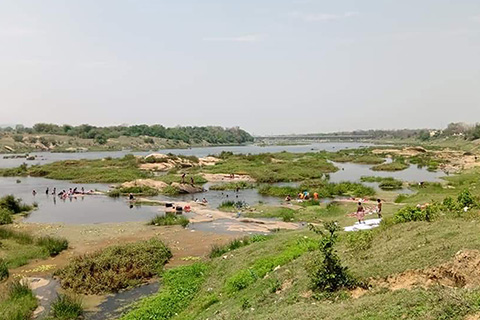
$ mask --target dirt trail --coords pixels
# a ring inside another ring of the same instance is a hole
[[[384,279],[378,279],[370,281],[374,286],[385,287],[391,290],[407,289],[411,289],[415,287],[421,287],[426,288],[434,285],[438,285],[455,288],[475,288],[480,286],[480,251],[474,250],[464,250],[458,252],[452,260],[436,267],[418,270],[409,270],[399,274],[388,277]]]

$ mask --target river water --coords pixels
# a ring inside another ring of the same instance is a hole
[[[8,177],[0,179],[0,196],[11,194],[23,199],[25,203],[38,203],[38,209],[31,213],[24,221],[28,222],[80,224],[91,224],[112,222],[145,221],[159,213],[159,208],[150,206],[133,206],[123,198],[111,198],[99,195],[78,196],[63,200],[45,192],[48,187],[50,191],[56,186],[57,191],[76,187],[88,190],[95,190],[108,191],[109,185],[105,184],[73,184],[67,181],[60,181],[42,178],[26,177]],[[164,153],[172,152],[185,155],[195,155],[200,157],[225,151],[231,151],[237,153],[248,153],[277,152],[285,150],[291,152],[303,152],[323,150],[333,151],[349,148],[356,148],[369,145],[364,143],[316,143],[308,145],[284,146],[271,146],[263,147],[255,146],[217,147],[165,150],[157,151]],[[341,170],[330,174],[330,181],[334,182],[349,181],[359,181],[362,176],[373,176],[392,177],[406,181],[438,181],[443,176],[443,172],[432,172],[412,166],[405,170],[397,172],[375,172],[370,169],[372,165],[365,165],[349,163],[333,163]],[[208,190],[202,194],[182,195],[171,197],[160,195],[152,199],[171,202],[188,201],[205,197],[212,208],[216,208],[224,201],[240,201],[252,205],[260,203],[271,204],[279,204],[282,199],[259,195],[256,189],[240,190],[238,193],[234,191],[208,191],[209,183],[203,187]],[[60,153],[39,153],[39,159],[28,163],[42,163],[70,159],[94,159],[106,157],[123,157],[128,151],[114,152]],[[14,166],[25,159],[0,159],[0,167]],[[32,190],[36,190],[37,194],[33,195]],[[136,154],[148,154],[148,151]],[[379,184],[367,184],[376,187]],[[409,192],[408,189],[400,192]]]

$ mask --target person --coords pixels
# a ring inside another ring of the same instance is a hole
[[[381,199],[377,199],[377,210],[378,218],[380,218],[381,220],[382,216],[382,204]]]
[[[359,225],[360,224],[361,224],[363,220],[363,224],[364,222],[365,210],[362,205],[362,202],[358,202],[357,213],[356,213]]]
[[[56,187],[54,187],[52,193],[52,195],[56,195]]]
[[[132,193],[129,193],[129,199],[130,201],[134,200],[134,197]]]
[[[285,199],[286,202],[290,202],[291,200],[291,196],[289,195],[287,195]]]
[[[203,198],[202,201],[202,203],[207,204],[205,203],[209,203],[208,202],[206,198]]]
[[[37,192],[35,191],[37,190],[33,190],[32,193],[33,196],[35,196]]]
[[[182,179],[181,182],[183,185],[185,182],[186,173],[183,173],[181,179]]]
[[[319,199],[319,194],[316,192],[315,191],[313,195],[314,199],[314,200],[318,201]]]
[[[46,191],[46,195],[49,195],[49,188],[47,186]]]
[[[84,194],[85,192],[84,187],[81,188],[81,193]]]
[[[194,186],[194,179],[192,176],[190,179],[191,181],[191,185]]]

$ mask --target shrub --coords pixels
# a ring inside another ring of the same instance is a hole
[[[347,267],[343,267],[334,247],[338,237],[336,233],[339,229],[338,225],[334,222],[326,222],[324,225],[326,231],[318,228],[312,225],[309,226],[313,231],[321,236],[319,245],[320,255],[315,255],[313,259],[309,262],[308,270],[312,289],[316,291],[321,291],[334,292],[343,288],[353,288],[358,285],[358,281],[353,278],[349,273]]]
[[[397,203],[401,203],[405,201],[407,198],[408,200],[408,196],[404,194],[400,194],[395,198],[394,202]]]
[[[12,137],[15,142],[23,142],[23,135],[13,135]]]
[[[56,320],[73,320],[78,319],[82,316],[83,312],[83,308],[81,299],[75,296],[68,295],[64,294],[60,294],[55,301],[51,304],[51,311],[52,317]]]
[[[440,210],[443,208],[438,203],[434,203],[423,208],[411,206],[407,206],[401,209],[394,214],[393,219],[393,223],[401,223],[413,221],[432,221]]]
[[[30,319],[33,311],[37,306],[37,301],[33,293],[28,286],[28,285],[20,283],[18,280],[14,280],[8,287],[6,294],[6,299],[0,302],[0,319],[11,320],[17,320]]]
[[[9,277],[9,273],[6,261],[5,260],[0,258],[0,281],[2,281],[8,278]]]
[[[176,195],[180,194],[180,189],[174,186],[169,185],[162,190],[162,194],[167,195]]]
[[[61,284],[64,289],[73,289],[76,293],[95,294],[113,292],[135,286],[157,274],[163,269],[163,265],[173,256],[170,250],[162,241],[155,239],[133,243],[113,246],[90,254],[73,258],[68,265],[56,273],[61,279]]]
[[[152,218],[148,224],[153,225],[159,226],[174,225],[180,225],[185,228],[189,223],[189,219],[183,216],[179,215],[168,214],[166,215],[158,215],[153,218]]]
[[[458,195],[457,199],[458,205],[459,203],[460,208],[469,207],[469,208],[477,206],[475,205],[477,204],[475,199],[468,189],[465,189]]]
[[[17,199],[12,195],[7,195],[1,198],[0,199],[0,207],[9,211],[13,214],[16,214],[33,210],[33,206],[30,206],[23,203],[21,199]]]
[[[45,248],[49,255],[52,256],[56,256],[62,251],[68,248],[68,243],[67,239],[63,238],[58,238],[47,236],[43,236],[45,237],[41,237],[36,240],[36,244]]]
[[[17,280],[16,280],[9,284],[8,289],[8,294],[9,298],[14,299],[12,300],[18,299],[24,296],[32,294],[32,292],[28,285]]]
[[[9,224],[13,222],[12,216],[10,211],[4,208],[0,208],[0,225],[2,225]]]

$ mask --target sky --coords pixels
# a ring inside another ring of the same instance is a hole
[[[249,0],[236,1],[188,0],[42,0],[1,0],[0,5],[0,123],[30,125],[40,122],[76,125],[86,123],[97,125],[139,124],[240,126],[251,133],[259,135],[345,131],[363,129],[408,128],[441,128],[454,121],[480,122],[480,0]]]

